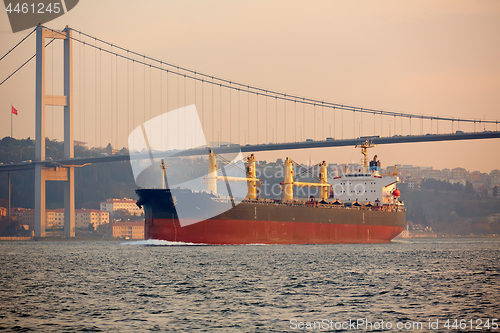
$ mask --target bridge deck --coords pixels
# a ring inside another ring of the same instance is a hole
[[[270,144],[247,145],[243,146],[237,145],[233,145],[229,147],[219,147],[213,148],[214,152],[219,153],[233,153],[239,150],[245,153],[252,152],[281,150],[304,149],[333,147],[352,146],[362,143],[365,139],[357,138],[359,139],[336,140],[310,141]],[[370,141],[377,145],[386,144],[425,142],[466,140],[489,139],[500,138],[500,131],[485,131],[487,132],[450,134],[432,134],[407,136],[375,137]],[[86,164],[108,162],[123,161],[130,160],[130,155],[114,155],[110,156],[103,156],[79,158],[55,160],[37,161],[21,163],[0,165],[0,172],[27,170],[34,169],[35,164],[43,164],[48,167],[53,166],[82,166]],[[197,149],[175,152],[165,152],[164,157],[173,156],[193,156],[207,154],[207,147]],[[149,154],[135,154],[133,159],[150,159]],[[161,153],[155,154],[155,158],[163,157]]]

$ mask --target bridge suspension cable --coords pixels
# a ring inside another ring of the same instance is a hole
[[[15,49],[21,44],[36,31],[36,28],[35,28],[19,42],[13,47],[5,54],[0,58],[0,62],[2,60]]]
[[[137,126],[142,115],[145,123],[149,111],[149,119],[153,119],[153,106],[160,109],[163,115],[163,97],[167,98],[166,104],[168,112],[177,99],[177,108],[191,103],[194,89],[194,104],[201,102],[200,116],[202,127],[209,124],[208,116],[212,119],[211,142],[229,141],[229,143],[260,143],[273,144],[284,141],[315,141],[321,134],[321,139],[325,140],[325,126],[329,126],[327,140],[331,140],[333,125],[333,138],[336,134],[342,138],[362,136],[364,131],[372,132],[368,123],[373,120],[373,134],[384,134],[384,129],[393,135],[412,133],[413,117],[421,120],[421,134],[424,134],[424,119],[427,131],[430,119],[432,133],[439,133],[439,122],[445,121],[453,131],[456,121],[459,129],[462,122],[473,124],[476,131],[476,124],[498,124],[498,120],[450,118],[388,111],[328,102],[322,100],[289,94],[240,83],[204,73],[155,59],[97,38],[78,30],[72,29],[75,33],[69,38],[78,43],[77,50],[81,50],[78,55],[84,61],[78,65],[81,78],[78,96],[82,121],[80,137],[85,141],[86,126],[90,128],[87,137],[93,137],[95,146],[106,144],[107,136],[118,147],[119,119],[126,135]],[[86,85],[86,51],[94,49],[94,57],[88,55],[90,65],[94,60],[95,70],[89,70],[88,87]],[[206,83],[211,86],[211,103],[204,98],[210,99],[209,92],[205,97]],[[33,56],[6,79],[0,85],[17,72],[31,60]],[[302,124],[299,119],[301,110],[297,110],[297,103],[302,104]],[[33,31],[6,54],[2,59],[31,35]],[[89,112],[85,115],[86,91],[88,99]],[[54,35],[65,33],[44,27]],[[163,77],[166,73],[166,94],[163,90]],[[152,70],[157,70],[160,74],[158,80]],[[254,102],[251,98],[256,101],[251,115],[250,107]],[[219,111],[218,133],[215,128]],[[400,117],[400,129],[397,128],[397,117]],[[159,101],[155,100],[159,84]],[[331,116],[325,117],[325,111],[331,112]],[[219,87],[219,98],[214,90]],[[380,125],[375,123],[380,114]],[[342,111],[338,120],[337,109]],[[294,129],[287,133],[293,122]],[[193,80],[193,86],[186,81]],[[245,118],[244,112],[246,108],[248,113]],[[178,79],[169,77],[174,74]],[[45,46],[53,42],[53,38]],[[122,135],[120,142],[126,137]],[[238,95],[233,97],[233,91]],[[344,113],[347,118],[344,123]],[[402,118],[408,118],[408,123]],[[255,121],[255,126],[249,125]],[[105,124],[112,124],[110,128]],[[185,141],[191,139],[184,137]],[[119,114],[123,110],[123,116]]]
[[[256,87],[196,71],[156,59],[127,49],[95,37],[75,29],[74,31],[120,50],[151,61],[177,69],[177,72],[132,58],[128,57],[103,49],[98,50],[117,55],[125,59],[147,66],[151,66],[156,69],[165,71],[169,73],[177,74],[179,79],[180,74],[185,78],[201,81],[205,78],[209,78],[213,81],[204,80],[207,84],[214,84],[217,80],[219,86],[233,90],[239,89],[243,92],[248,92],[254,94],[258,93],[263,96],[270,97],[287,101],[296,101],[300,103],[313,106],[320,105],[332,109],[339,109],[348,111],[398,117],[410,118],[410,117],[430,120],[455,121],[461,122],[498,124],[498,120],[483,120],[434,116],[389,111],[380,109],[353,106],[349,105],[324,101],[312,98],[288,94],[272,90]],[[78,39],[75,37],[70,37],[74,40],[92,47],[94,46]],[[179,72],[181,71],[194,74],[190,75]],[[46,28],[57,33],[61,33],[52,29]]]
[[[36,57],[36,54],[35,54],[32,56],[20,66],[15,70],[7,77],[1,82],[0,81],[0,86],[4,83],[21,69],[27,64],[34,58]],[[36,30],[34,30],[29,34],[20,42],[3,56],[0,60],[4,59],[8,54],[24,41]],[[45,47],[49,46],[55,39],[51,39],[50,41],[45,44]]]

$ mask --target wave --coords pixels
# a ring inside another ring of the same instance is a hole
[[[210,246],[213,244],[199,243],[181,242],[150,239],[150,240],[131,241],[120,243],[120,245],[124,245],[145,246]],[[255,243],[251,244],[234,244],[222,245],[225,246],[259,246],[278,245],[276,244],[270,244]]]
[[[144,240],[128,242],[121,243],[120,245],[144,246],[198,246],[209,245],[207,244],[195,243],[183,242],[179,242],[160,240],[150,239],[148,240]]]

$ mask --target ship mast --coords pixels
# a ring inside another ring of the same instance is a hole
[[[327,183],[327,166],[326,161],[324,161],[320,164],[319,177],[319,183],[325,185],[330,185],[328,184]],[[330,186],[322,186],[320,189],[320,197],[325,200],[328,199],[328,191]]]
[[[207,191],[209,191],[213,193],[217,193],[217,172],[218,166],[216,162],[216,156],[211,149],[209,152],[209,167],[207,181]]]
[[[367,141],[360,145],[356,145],[356,147],[362,148],[362,149],[361,153],[363,154],[364,164],[364,172],[367,173],[368,173],[368,161],[367,154],[368,148],[371,148],[376,146],[374,145],[367,140],[365,140]]]
[[[257,199],[257,185],[258,187],[260,182],[253,180],[250,179],[256,179],[255,158],[254,154],[252,154],[248,157],[246,173],[247,173],[247,185],[248,193],[247,198],[250,199]]]
[[[166,174],[166,170],[168,167],[169,166],[164,164],[164,160],[162,158],[161,163],[161,168],[163,171],[163,176],[162,183],[163,189],[166,189],[168,187],[168,183]]]

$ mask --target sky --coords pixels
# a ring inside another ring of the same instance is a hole
[[[88,34],[152,57],[209,74],[260,87],[337,103],[401,112],[448,117],[500,120],[500,2],[495,0],[406,1],[394,0],[366,1],[246,1],[178,1],[84,0],[68,13],[44,25],[56,29],[63,29],[66,25]],[[378,155],[384,166],[397,164],[431,166],[436,169],[460,167],[485,172],[500,168],[497,138],[488,140],[381,145],[369,152]],[[35,66],[33,61],[0,87],[0,137],[11,136],[11,105],[15,106],[20,115],[13,117],[13,136],[19,138],[34,137]],[[288,156],[299,162],[325,160],[329,163],[359,162],[361,157],[359,148],[337,148],[257,153],[257,159],[270,161]],[[47,92],[57,94],[62,85],[61,43],[47,49]],[[0,81],[35,53],[35,41],[33,36],[0,63]],[[104,145],[113,140],[112,136],[96,137],[92,131],[95,118],[83,129],[79,100],[75,114],[75,139],[93,143]],[[0,12],[0,55],[4,54],[26,35],[30,30],[12,34],[6,12]],[[142,98],[140,92],[151,85],[153,94],[157,94],[158,82],[153,76],[148,86],[146,79],[150,73],[139,71],[135,89],[139,90],[136,103],[143,104],[151,116],[160,114],[159,104]],[[47,107],[47,137],[62,140],[61,111],[53,107]],[[276,125],[263,123],[253,120],[243,132],[231,123],[239,138],[259,133],[261,138],[274,132]],[[373,118],[352,120],[352,115],[345,114],[345,138],[356,126],[365,135],[373,135]],[[121,92],[108,99],[105,88],[102,109],[113,108],[112,100],[116,99],[115,109],[125,109],[125,87],[119,86]],[[291,139],[298,126],[317,139],[321,138],[319,129],[315,133],[310,122],[293,124],[290,119],[286,131]],[[340,138],[340,114],[336,114],[332,132],[328,122],[324,123],[321,135],[331,135]],[[121,114],[118,128],[124,139],[117,142],[118,148],[127,145],[125,138],[128,129]],[[91,72],[88,77],[87,107],[95,103]],[[384,118],[382,125],[383,135],[394,134],[394,123]],[[113,120],[105,115],[97,130],[104,133]],[[82,82],[81,68],[76,71],[77,94],[81,92],[78,84]],[[121,79],[113,81],[123,85],[124,64],[117,67]],[[104,56],[101,61],[104,76],[109,72]],[[431,132],[430,124],[424,123],[423,134]],[[420,124],[412,123],[412,131],[420,132]],[[451,131],[448,125],[441,124],[440,131]],[[93,61],[94,53],[87,53],[87,62]],[[375,132],[380,128],[380,119],[375,119]],[[149,116],[145,113],[136,121],[145,121]],[[103,79],[102,87],[114,82]],[[463,126],[460,130],[473,131],[472,127]],[[497,130],[492,124],[486,130]],[[395,132],[401,131],[399,121]],[[196,106],[202,108],[198,99]]]

